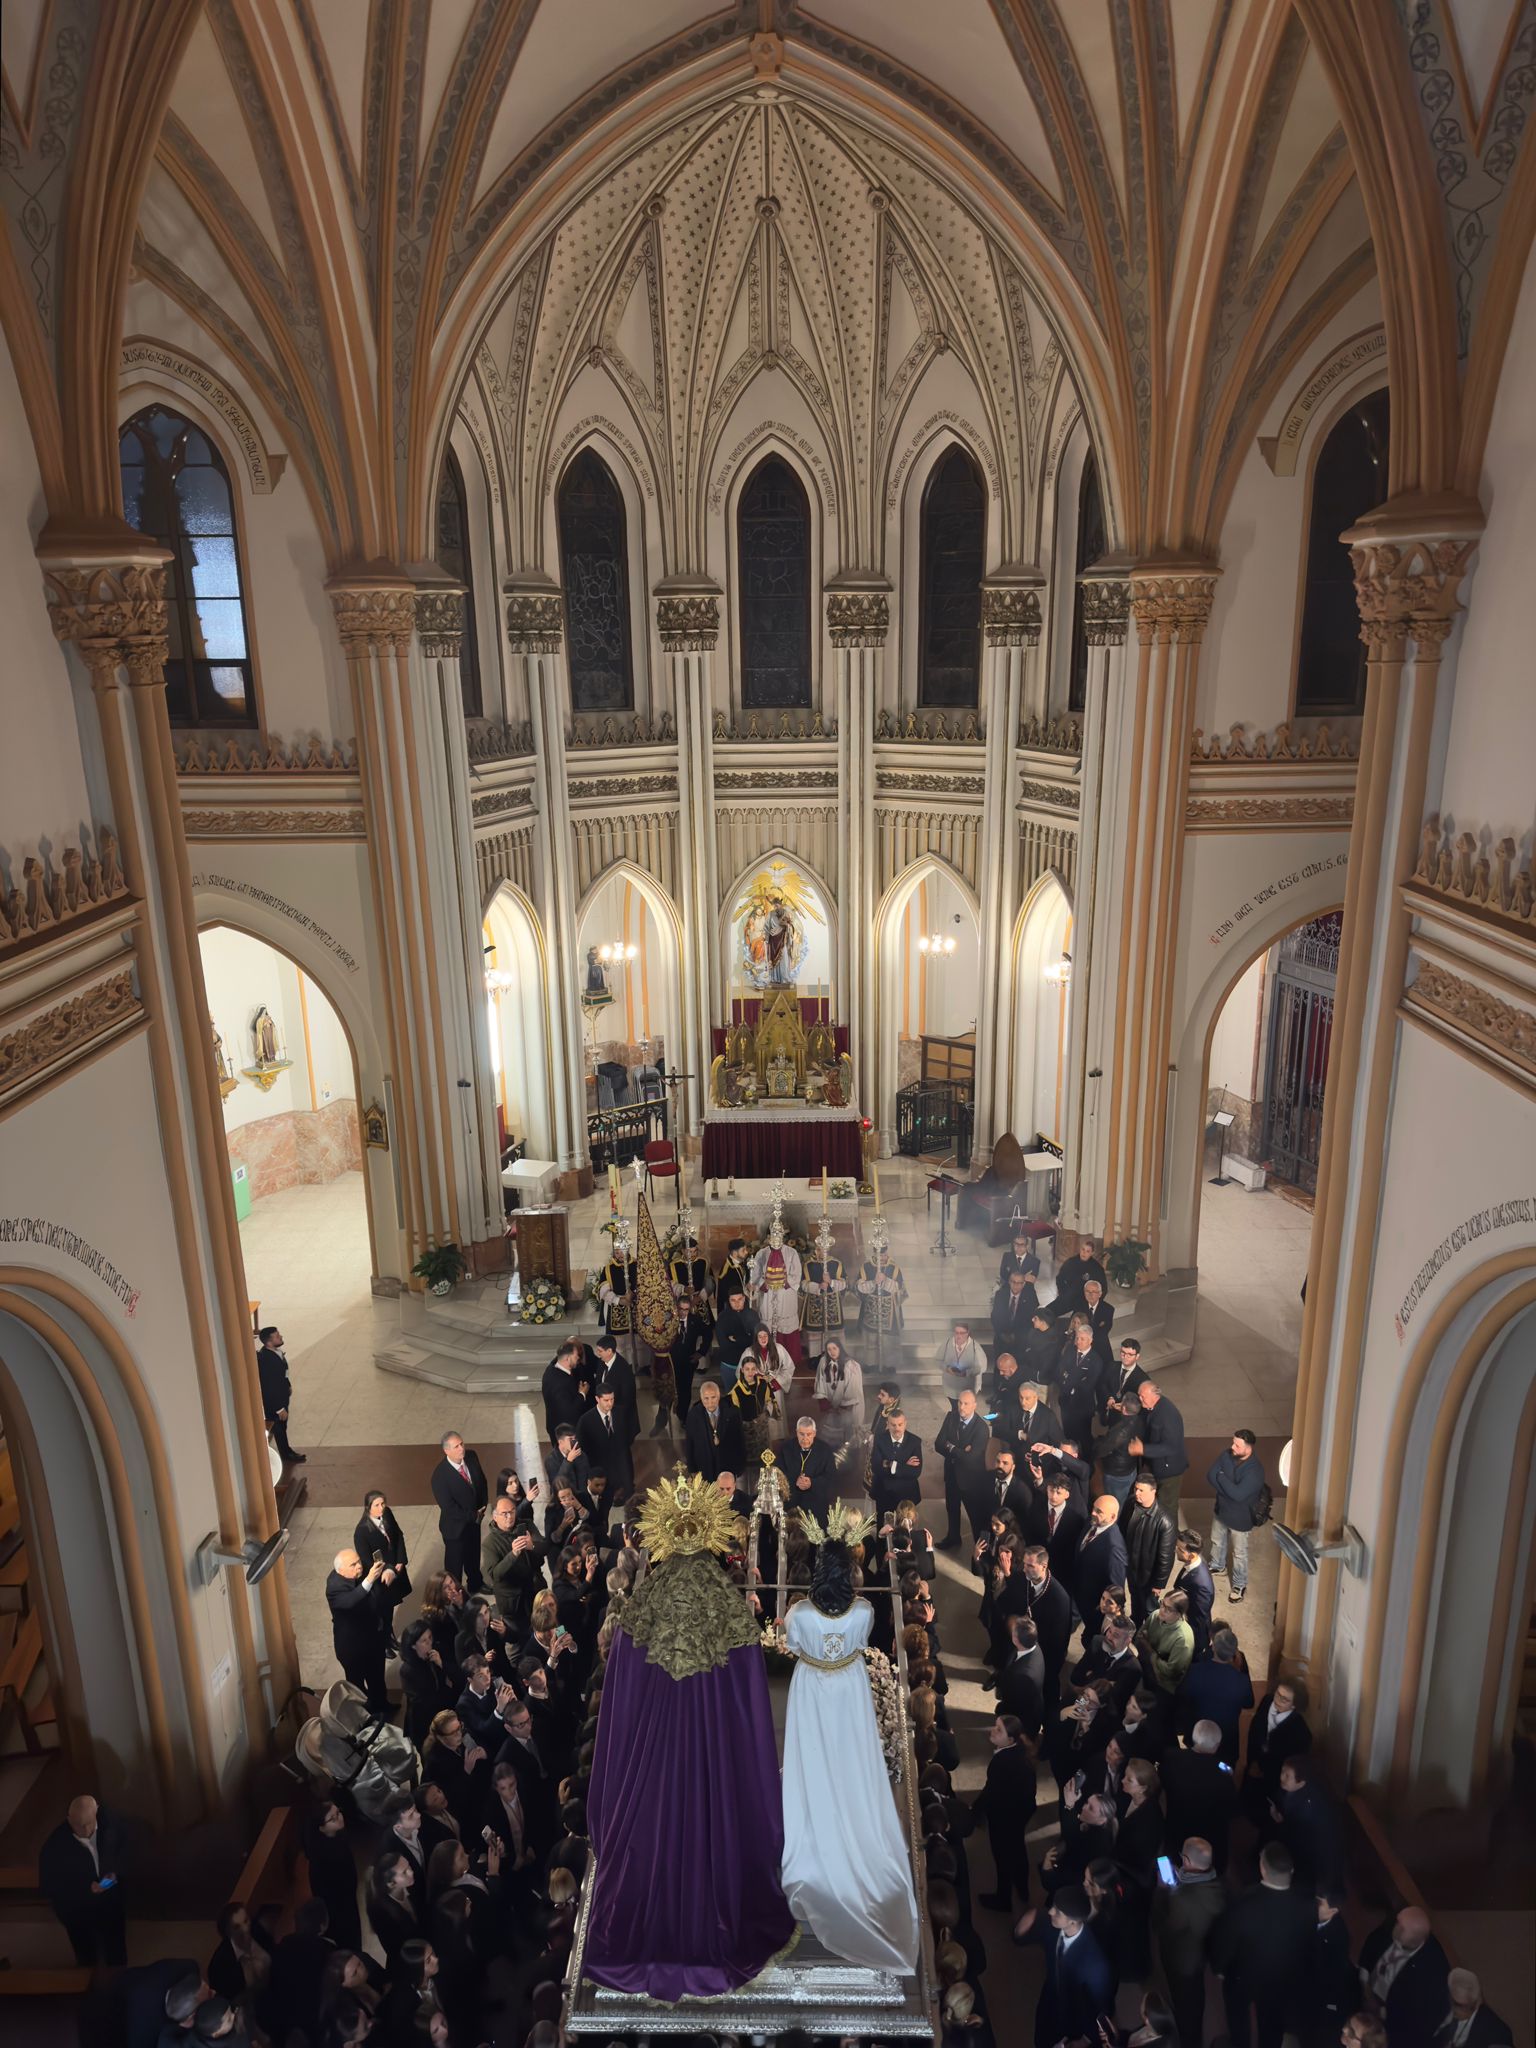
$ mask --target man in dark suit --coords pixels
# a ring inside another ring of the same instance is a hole
[[[1134,1625],[1127,1619],[1106,1622],[1098,1636],[1072,1669],[1069,1681],[1073,1688],[1080,1690],[1102,1678],[1109,1680],[1111,1687],[1109,1709],[1117,1718],[1123,1713],[1126,1700],[1136,1691],[1141,1681],[1141,1667],[1135,1651]]]
[[[1085,1445],[1091,1444],[1093,1423],[1098,1412],[1105,1362],[1096,1350],[1092,1328],[1080,1321],[1074,1324],[1070,1345],[1064,1352],[1057,1370],[1056,1401],[1063,1437]]]
[[[1151,1379],[1143,1379],[1137,1395],[1144,1417],[1140,1437],[1131,1440],[1128,1451],[1150,1469],[1158,1483],[1158,1503],[1176,1526],[1181,1479],[1189,1464],[1182,1414]]]
[[[1087,1523],[1087,1514],[1073,1501],[1071,1484],[1059,1469],[1052,1469],[1047,1475],[1043,1496],[1037,1493],[1023,1531],[1032,1542],[1044,1546],[1049,1556],[1051,1574],[1072,1592],[1077,1554]]]
[[[636,1379],[632,1367],[607,1334],[594,1338],[593,1347],[595,1363],[590,1388],[594,1400],[605,1389],[615,1394],[615,1412],[628,1444],[632,1446],[640,1433]]]
[[[1360,2010],[1362,1988],[1352,1959],[1349,1929],[1343,1913],[1348,1893],[1341,1882],[1326,1882],[1315,1887],[1315,1919],[1303,2000],[1301,2037],[1307,2048],[1335,2048],[1345,2026]],[[1491,2048],[1485,2042],[1478,2048]]]
[[[541,1386],[546,1438],[553,1443],[556,1431],[563,1422],[576,1428],[588,1407],[590,1383],[582,1366],[582,1346],[574,1344],[564,1345],[542,1375]]]
[[[996,1681],[999,1713],[1016,1719],[1031,1742],[1038,1741],[1044,1718],[1045,1669],[1036,1629],[1026,1614],[1012,1614],[1008,1620],[1009,1657],[1001,1667]]]
[[[1032,1319],[1039,1306],[1035,1288],[1021,1271],[1013,1271],[994,1294],[991,1309],[992,1337],[992,1355],[995,1360],[1003,1351],[1018,1356],[1027,1339]]]
[[[1125,1585],[1127,1563],[1125,1543],[1118,1524],[1119,1504],[1111,1494],[1104,1494],[1094,1500],[1087,1525],[1081,1534],[1070,1577],[1073,1596],[1083,1624],[1085,1646],[1097,1634],[1102,1623],[1100,1601],[1106,1589]]]
[[[1107,1427],[1122,1414],[1128,1413],[1136,1402],[1140,1386],[1147,1376],[1140,1363],[1141,1345],[1136,1338],[1125,1338],[1118,1345],[1118,1362],[1105,1376],[1101,1384],[1100,1421]],[[1113,1415],[1110,1404],[1115,1404]]]
[[[366,1571],[356,1549],[348,1548],[337,1553],[324,1590],[332,1618],[334,1651],[347,1680],[365,1692],[370,1713],[377,1719],[389,1716],[390,1704],[385,1684],[385,1660],[389,1631],[387,1595],[380,1584],[384,1563],[376,1558]]]
[[[479,1590],[483,1582],[480,1567],[480,1524],[488,1503],[488,1484],[477,1453],[466,1447],[461,1433],[452,1429],[439,1440],[442,1456],[432,1472],[432,1492],[439,1511],[439,1528],[443,1543],[445,1570],[453,1576],[466,1594]]]
[[[1304,1982],[1304,1972],[1310,1952],[1314,1911],[1311,1891],[1294,1891],[1291,1857],[1280,1843],[1269,1843],[1260,1852],[1260,1883],[1240,1896],[1214,1930],[1211,1945],[1212,1963],[1222,1980],[1228,2036],[1234,2048],[1249,2048],[1256,2020],[1259,2048],[1281,2048],[1282,2036],[1293,2025]]]
[[[1434,2035],[1434,2048],[1511,2048],[1514,2038],[1511,2026],[1483,2001],[1481,1982],[1472,1971],[1458,1967],[1448,1973],[1449,2007]]]
[[[88,1968],[100,1963],[119,1967],[126,1964],[123,1902],[119,1884],[122,1866],[122,1839],[117,1821],[88,1794],[73,1799],[66,1818],[44,1841],[38,1857],[38,1883],[68,1935],[77,1963]]]
[[[988,1425],[978,1412],[975,1392],[964,1388],[941,1424],[934,1445],[943,1462],[948,1531],[937,1548],[952,1549],[960,1547],[960,1515],[962,1503],[969,1519],[973,1542],[979,1540],[987,1527],[990,1505],[987,1484],[987,1449],[990,1438]]]
[[[1034,2034],[1036,2048],[1049,2048],[1062,2041],[1100,2042],[1099,2021],[1113,2016],[1115,1985],[1111,1967],[1089,1925],[1092,1910],[1086,1892],[1077,1885],[1059,1887],[1050,1905],[1049,1920],[1056,1933],[1045,1942],[1046,1974],[1036,2010]]]
[[[1096,1278],[1089,1276],[1084,1283],[1082,1309],[1077,1313],[1087,1319],[1093,1338],[1093,1346],[1105,1373],[1109,1374],[1114,1368],[1114,1353],[1112,1347],[1111,1334],[1116,1312],[1114,1306],[1105,1296],[1103,1286]]]
[[[1016,1892],[1027,1905],[1029,1898],[1029,1868],[1025,1837],[1037,1807],[1037,1763],[1022,1717],[999,1712],[989,1731],[990,1754],[984,1787],[971,1806],[972,1820],[985,1817],[996,1875],[994,1892],[980,1895],[977,1903],[990,1910],[1010,1912]]]
[[[1239,1647],[1234,1631],[1224,1626],[1213,1629],[1210,1658],[1192,1664],[1175,1694],[1175,1723],[1181,1733],[1188,1733],[1199,1719],[1207,1718],[1216,1723],[1222,1732],[1221,1759],[1237,1766],[1242,1713],[1253,1705],[1253,1690],[1246,1671],[1239,1662]]]
[[[304,1464],[308,1459],[291,1448],[287,1428],[291,1398],[291,1384],[282,1335],[277,1326],[265,1326],[258,1335],[257,1367],[265,1424],[284,1464]]]
[[[1014,1452],[1004,1445],[998,1451],[995,1464],[989,1476],[989,1490],[987,1500],[987,1513],[1006,1512],[1014,1517],[1022,1532],[1034,1498],[1034,1490],[1027,1479],[1018,1471]]]
[[[722,1472],[738,1475],[746,1463],[743,1431],[736,1411],[723,1406],[719,1383],[711,1379],[701,1383],[697,1399],[689,1410],[685,1426],[685,1455],[688,1469],[710,1481],[718,1480]]]
[[[798,1421],[794,1440],[777,1446],[776,1457],[789,1485],[788,1507],[808,1512],[823,1524],[836,1490],[836,1468],[834,1454],[825,1443],[818,1440],[814,1418],[803,1416]]]
[[[998,1420],[992,1425],[992,1434],[1012,1449],[1021,1469],[1033,1443],[1041,1443],[1051,1448],[1059,1447],[1063,1434],[1059,1418],[1040,1398],[1039,1387],[1033,1382],[1023,1382],[1012,1405],[999,1404]]]
[[[1270,1823],[1269,1807],[1278,1804],[1280,1769],[1288,1757],[1305,1753],[1311,1747],[1311,1732],[1304,1713],[1308,1702],[1304,1685],[1298,1680],[1280,1680],[1260,1702],[1248,1726],[1242,1796],[1250,1817],[1262,1829]]]
[[[551,1449],[544,1454],[543,1462],[548,1482],[545,1499],[552,1499],[559,1484],[566,1479],[578,1493],[585,1494],[590,1471],[588,1462],[580,1450],[576,1423],[569,1422],[558,1425]]]
[[[1429,1916],[1421,1907],[1404,1907],[1391,1922],[1384,1922],[1366,1937],[1359,1956],[1359,1977],[1371,2011],[1384,2020],[1391,2048],[1430,2048],[1449,2003],[1447,1957],[1432,1928]]]
[[[1059,1683],[1073,1627],[1071,1598],[1067,1586],[1051,1574],[1049,1554],[1042,1545],[1029,1545],[1022,1554],[1021,1563],[1027,1611],[1036,1626],[1044,1665],[1044,1704],[1047,1717],[1054,1723],[1059,1701]]]
[[[1198,1531],[1180,1530],[1176,1536],[1174,1570],[1166,1589],[1184,1592],[1188,1601],[1187,1617],[1194,1637],[1194,1656],[1197,1661],[1206,1655],[1210,1644],[1214,1588],[1210,1571],[1204,1560],[1204,1542]]]
[[[558,1836],[558,1781],[535,1736],[533,1719],[527,1701],[515,1700],[502,1712],[506,1738],[492,1760],[494,1767],[509,1763],[516,1772],[519,1794],[527,1828],[528,1843],[541,1858],[548,1854]]]
[[[875,1446],[872,1459],[872,1494],[878,1519],[883,1520],[903,1500],[917,1501],[920,1497],[923,1454],[921,1441],[908,1430],[904,1412],[898,1407],[887,1416],[883,1436]]]
[[[1088,1279],[1096,1279],[1102,1290],[1107,1284],[1107,1275],[1103,1265],[1096,1255],[1093,1238],[1085,1236],[1078,1238],[1075,1251],[1062,1259],[1056,1273],[1056,1295],[1051,1307],[1059,1322],[1085,1306],[1084,1286]]]
[[[1308,1755],[1287,1756],[1279,1770],[1279,1796],[1274,1815],[1280,1838],[1292,1854],[1298,1882],[1313,1887],[1343,1879],[1344,1857],[1339,1814],[1326,1789],[1316,1759]]]
[[[1132,1616],[1139,1623],[1155,1609],[1174,1567],[1175,1526],[1159,1504],[1157,1482],[1151,1474],[1138,1475],[1130,1496],[1120,1513],[1120,1530],[1125,1541]]]
[[[1218,1871],[1226,1867],[1231,1823],[1236,1804],[1234,1776],[1220,1761],[1221,1730],[1213,1720],[1196,1721],[1187,1747],[1175,1745],[1165,1750],[1159,1764],[1166,1814],[1165,1840],[1169,1853],[1176,1858],[1185,1840],[1197,1836],[1210,1844]]]
[[[605,1498],[610,1504],[620,1505],[633,1488],[633,1462],[614,1390],[607,1388],[597,1394],[596,1405],[583,1416],[578,1426],[578,1443],[592,1470],[605,1474]]]

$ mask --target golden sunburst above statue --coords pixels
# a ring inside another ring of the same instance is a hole
[[[725,1554],[743,1549],[746,1536],[744,1520],[732,1512],[729,1501],[716,1486],[683,1470],[673,1478],[663,1478],[648,1492],[637,1521],[643,1546],[652,1564],[659,1564],[674,1556],[710,1552]]]

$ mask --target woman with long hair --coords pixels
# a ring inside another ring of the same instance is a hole
[[[430,1619],[424,1614],[407,1627],[402,1638],[398,1671],[405,1706],[404,1730],[419,1750],[425,1746],[433,1719],[441,1711],[452,1706],[462,1687],[456,1686],[436,1642]]]
[[[328,1933],[339,1948],[360,1950],[362,1937],[358,1901],[358,1872],[352,1843],[348,1838],[344,1813],[333,1799],[306,1819],[300,1839],[308,1868],[308,1881],[311,1894],[325,1902],[328,1916]]]
[[[393,1969],[403,1944],[408,1940],[420,1938],[423,1932],[416,1894],[416,1870],[411,1858],[404,1850],[386,1849],[376,1861],[368,1884],[367,1905],[369,1923],[384,1952],[387,1965]]]
[[[829,1336],[817,1362],[813,1394],[820,1408],[818,1433],[836,1455],[845,1453],[850,1464],[860,1456],[864,1425],[864,1398],[861,1365],[847,1355],[841,1337]]]
[[[461,1625],[454,1643],[453,1663],[456,1671],[462,1673],[465,1661],[472,1654],[480,1654],[490,1659],[494,1679],[510,1682],[513,1676],[508,1654],[507,1627],[490,1596],[476,1593],[466,1601],[461,1612]]]
[[[463,1621],[464,1593],[456,1578],[448,1572],[438,1572],[429,1576],[423,1587],[420,1616],[430,1627],[434,1643],[445,1669],[458,1670],[454,1658],[454,1646]]]
[[[464,1725],[456,1709],[444,1709],[433,1718],[423,1753],[423,1779],[440,1787],[463,1836],[471,1830],[482,1795],[481,1788],[490,1774],[480,1769],[488,1762],[484,1748],[467,1740]]]
[[[354,1545],[366,1571],[376,1561],[382,1563],[380,1604],[388,1613],[390,1640],[394,1642],[394,1612],[412,1589],[405,1540],[383,1490],[371,1488],[365,1493],[362,1515],[354,1531]]]
[[[771,1447],[773,1428],[780,1415],[778,1374],[783,1373],[783,1385],[792,1377],[792,1366],[765,1328],[758,1329],[753,1348],[743,1354],[728,1399],[741,1422],[748,1469],[757,1466],[763,1451]],[[786,1361],[786,1368],[779,1365],[781,1355]]]

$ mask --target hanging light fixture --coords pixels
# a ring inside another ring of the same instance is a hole
[[[1050,983],[1063,988],[1070,985],[1072,966],[1070,953],[1064,951],[1059,961],[1047,964],[1043,970],[1044,978]]]
[[[617,942],[598,947],[598,956],[603,965],[621,968],[637,956],[638,949],[636,945]]]
[[[954,937],[936,933],[921,935],[918,941],[919,951],[931,960],[945,960],[955,952],[957,943]]]
[[[508,970],[487,969],[483,977],[487,994],[493,997],[499,997],[515,985],[516,976]]]

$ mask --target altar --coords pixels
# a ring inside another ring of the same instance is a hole
[[[787,1181],[819,1179],[824,1166],[832,1179],[845,1178],[857,1183],[862,1173],[862,1122],[856,1108],[809,1104],[792,1100],[768,1101],[750,1109],[713,1105],[706,1110],[702,1138],[702,1169],[706,1178],[772,1181],[782,1174]]]
[[[770,1180],[819,1178],[822,1171],[857,1182],[862,1172],[862,1122],[853,1100],[852,1064],[846,1029],[826,1016],[824,1003],[801,997],[793,986],[770,989],[759,999],[734,1003],[731,1024],[715,1032],[702,1144],[702,1164],[705,1177]]]
[[[737,1177],[734,1193],[726,1180],[706,1181],[704,1207],[706,1226],[724,1228],[758,1237],[773,1206],[776,1180]],[[823,1212],[821,1180],[819,1172],[809,1179],[786,1177],[782,1216],[787,1231],[809,1239]],[[834,1228],[841,1227],[846,1235],[857,1226],[859,1214],[858,1188],[853,1176],[840,1177],[828,1167],[831,1187],[846,1186],[847,1194],[829,1194],[824,1210]]]

